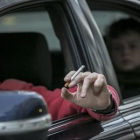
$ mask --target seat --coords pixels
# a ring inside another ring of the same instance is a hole
[[[42,34],[38,33],[30,32],[22,32],[18,33],[0,33],[0,81],[3,81],[10,78],[13,78],[26,81],[26,82],[30,82],[34,84],[35,85],[41,85],[45,86],[48,88],[52,87],[51,86],[52,78],[52,70],[50,52],[49,52],[47,43],[45,38]]]

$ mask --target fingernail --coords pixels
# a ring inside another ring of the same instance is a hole
[[[70,82],[69,86],[73,86],[75,83],[74,82]]]
[[[83,93],[81,93],[80,97],[85,97],[85,94]]]
[[[65,76],[64,81],[68,81],[70,79],[66,77]]]
[[[83,98],[85,96],[82,94],[79,96]]]

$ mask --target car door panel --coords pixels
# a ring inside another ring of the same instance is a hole
[[[139,8],[140,2],[138,1],[125,1],[127,0],[120,1],[112,0],[114,1],[106,0],[107,1],[99,0],[87,0],[88,4],[93,12],[96,11],[103,11],[120,11],[124,13],[126,13],[132,16],[137,17],[138,21],[139,19]],[[123,100],[122,104],[119,108],[120,115],[122,116],[125,121],[129,123],[133,134],[133,136],[134,136],[138,137],[136,139],[139,138],[139,127],[138,129],[139,123],[139,111],[140,107],[139,100],[139,96],[135,96],[137,97],[132,97],[128,99]],[[135,139],[135,137],[127,137],[126,139],[133,139],[133,138]],[[100,48],[102,46],[103,48],[103,45],[100,44]],[[92,25],[90,21],[91,28],[92,29]],[[94,31],[95,30],[92,30],[95,35],[96,35]],[[105,61],[104,64],[106,64]],[[101,50],[103,50],[102,48]],[[104,53],[103,51],[102,53]]]

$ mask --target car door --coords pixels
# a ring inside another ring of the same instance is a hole
[[[88,18],[88,21],[92,31],[93,35],[95,35],[96,38],[99,38],[99,35],[103,37],[102,38],[104,38],[105,30],[105,26],[106,28],[114,21],[116,21],[120,19],[131,18],[135,19],[135,20],[139,21],[139,5],[140,5],[139,1],[136,0],[132,1],[125,1],[127,0],[119,1],[114,1],[116,0],[111,1],[105,0],[106,1],[98,0],[87,0],[87,1],[92,13],[92,16]],[[139,121],[136,120],[139,120],[139,94],[138,90],[136,96],[135,94],[131,97],[130,95],[128,99],[123,99],[122,105],[120,106],[119,110],[122,115],[124,119],[130,123],[136,137],[137,140],[139,137],[139,130],[137,129],[139,125]],[[95,30],[95,26],[93,26],[93,20],[92,18],[93,16],[99,28],[98,30],[100,30],[98,35],[95,33],[97,33]],[[104,47],[108,48],[107,47],[100,43],[100,45],[99,49],[104,50]],[[100,55],[105,56],[106,51],[102,51],[101,53],[100,51]],[[106,62],[104,60],[104,65],[107,69],[106,64]],[[84,8],[82,9],[85,10],[85,15],[87,11]],[[131,137],[127,139],[134,139]],[[103,43],[101,38],[101,40],[99,40]],[[121,93],[122,94],[123,94],[122,90]],[[82,6],[82,1],[81,4]],[[103,53],[105,54],[102,54]]]

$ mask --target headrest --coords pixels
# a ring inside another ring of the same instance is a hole
[[[0,81],[7,80],[5,79],[13,78],[26,81],[26,82],[30,82],[34,84],[35,85],[41,85],[45,86],[49,88],[51,86],[52,76],[52,72],[50,55],[45,37],[42,34],[30,32],[31,33],[23,33],[19,32],[21,33],[0,33]]]

